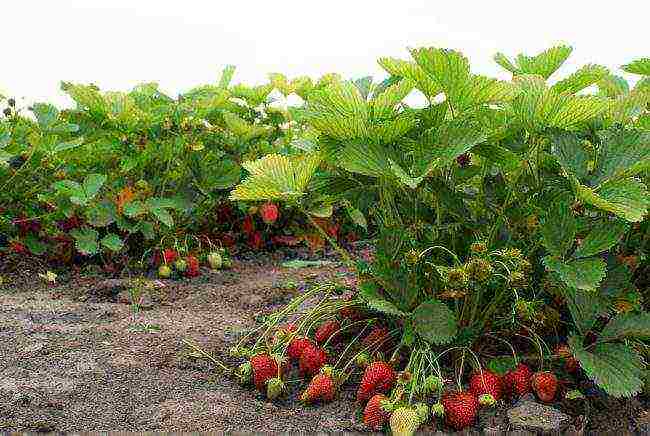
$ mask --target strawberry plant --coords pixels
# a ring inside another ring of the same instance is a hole
[[[469,61],[460,52],[435,48],[411,49],[411,60],[384,58],[378,62],[391,75],[385,82],[332,80],[330,84],[307,94],[305,106],[293,109],[305,123],[310,145],[302,154],[291,156],[271,155],[242,165],[249,175],[231,192],[232,200],[281,202],[303,214],[320,231],[325,240],[338,245],[315,221],[336,208],[346,209],[355,223],[376,225],[376,253],[372,263],[357,262],[339,247],[343,260],[356,270],[361,284],[356,301],[391,326],[400,346],[392,349],[391,362],[407,349],[405,370],[412,377],[390,396],[392,402],[410,407],[420,394],[418,381],[439,374],[441,362],[454,363],[460,393],[463,368],[468,361],[480,370],[482,338],[500,336],[515,339],[514,333],[524,331],[529,343],[519,351],[525,355],[532,344],[542,359],[550,356],[543,332],[566,315],[571,322],[561,327],[573,355],[586,374],[612,396],[629,396],[640,392],[643,342],[650,332],[631,269],[619,257],[647,243],[647,217],[650,198],[646,184],[650,162],[650,136],[646,123],[650,92],[645,79],[632,88],[601,66],[590,64],[559,80],[552,79],[573,49],[559,45],[535,56],[519,55],[514,61],[499,53],[494,59],[513,76],[508,82],[471,73]],[[423,108],[409,107],[404,98],[416,88],[428,101]],[[473,405],[467,403],[455,423],[473,422]],[[647,62],[641,60],[625,67],[629,72],[646,73]],[[515,377],[517,386],[530,386],[531,373]],[[622,297],[635,300],[623,313],[617,303]],[[548,398],[547,382],[537,387]]]

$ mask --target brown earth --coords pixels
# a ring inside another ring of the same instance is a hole
[[[65,278],[58,285],[48,285],[36,274],[45,272],[45,266],[32,263],[10,268],[0,265],[5,282],[0,285],[0,381],[0,431],[208,431],[231,432],[364,432],[355,415],[354,392],[346,390],[331,404],[305,407],[290,399],[272,404],[251,388],[241,387],[233,380],[216,372],[214,364],[196,356],[183,340],[189,340],[228,364],[237,363],[228,356],[228,350],[242,333],[254,326],[258,317],[278,309],[311,284],[346,279],[346,272],[335,265],[301,269],[281,268],[279,258],[238,262],[231,271],[209,272],[192,281],[148,281],[144,289],[143,309],[134,316],[128,291],[130,281],[96,276]],[[590,411],[562,408],[580,423],[583,415],[588,414],[588,433],[641,431],[650,428],[650,415],[637,399],[611,403]],[[494,417],[479,420],[486,431],[496,423]],[[420,430],[435,433],[435,424],[430,424]],[[294,384],[292,391],[297,393],[299,386]]]

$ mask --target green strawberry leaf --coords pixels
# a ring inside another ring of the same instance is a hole
[[[567,200],[557,200],[551,207],[545,218],[541,231],[542,235],[542,242],[545,248],[555,257],[562,258],[573,244],[577,227],[576,221]]]
[[[573,355],[578,361],[589,378],[613,397],[631,397],[640,392],[643,386],[643,362],[639,355],[628,346],[621,343],[606,343],[598,344],[589,351],[583,346],[583,338],[579,336],[571,336],[568,341]]]
[[[451,342],[456,336],[458,328],[454,313],[443,303],[432,299],[421,304],[416,308],[413,314],[416,332],[423,338],[429,342],[436,345],[442,345]]]
[[[101,245],[110,250],[114,252],[120,252],[124,246],[124,242],[122,241],[120,237],[112,233],[108,233],[101,241]]]
[[[606,264],[601,258],[594,258],[580,259],[567,262],[564,262],[557,258],[548,256],[543,259],[544,265],[550,270],[556,272],[566,285],[579,290],[590,291],[596,289],[606,274]]]
[[[574,253],[574,257],[581,258],[592,256],[602,252],[608,250],[620,241],[627,229],[627,225],[620,221],[606,221],[600,223],[588,234]]]
[[[88,227],[73,230],[70,234],[75,240],[75,246],[78,251],[83,254],[88,255],[93,255],[97,253],[99,249],[98,238],[98,232],[93,229]]]

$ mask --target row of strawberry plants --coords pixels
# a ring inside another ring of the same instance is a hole
[[[445,415],[447,424],[459,429],[474,423],[478,407],[534,389],[541,401],[553,401],[558,391],[558,368],[592,380],[603,392],[616,397],[636,395],[643,389],[650,327],[646,300],[650,234],[648,229],[650,145],[650,59],[641,59],[622,67],[626,72],[642,76],[633,87],[603,66],[588,64],[559,81],[552,78],[573,50],[560,45],[534,56],[520,55],[512,60],[499,53],[494,60],[513,75],[510,81],[499,80],[471,73],[469,61],[458,51],[434,48],[413,49],[410,60],[383,58],[378,61],[391,77],[383,82],[338,80],[306,96],[306,105],[296,109],[312,146],[294,157],[272,154],[245,165],[250,175],[231,192],[233,200],[281,202],[304,216],[334,206],[348,208],[360,223],[367,219],[359,214],[366,210],[377,227],[376,252],[372,262],[356,261],[341,248],[341,256],[357,274],[360,283],[351,300],[336,298],[329,289],[319,304],[306,313],[297,301],[269,318],[254,338],[245,338],[232,354],[249,359],[234,371],[273,399],[286,392],[284,381],[292,357],[309,386],[300,399],[330,402],[341,385],[360,375],[358,399],[371,427],[389,420],[395,434],[411,434],[433,415]],[[410,107],[405,100],[415,89],[427,99],[424,108]],[[368,346],[368,336],[392,345],[379,349]],[[372,354],[360,365],[367,368],[355,373],[354,364],[366,352]],[[365,313],[352,320],[345,313],[350,306]],[[456,387],[450,388],[440,381],[452,372]],[[474,367],[466,386],[467,365]],[[344,338],[342,348],[329,339]]]
[[[305,78],[289,82],[280,75],[271,75],[272,82],[260,86],[230,85],[234,69],[228,66],[217,84],[198,87],[175,98],[164,95],[155,84],[143,84],[126,93],[100,91],[96,86],[62,83],[62,89],[74,102],[73,108],[61,110],[49,104],[39,103],[25,109],[17,107],[16,100],[1,98],[6,107],[0,118],[0,230],[3,251],[41,255],[61,264],[98,256],[107,264],[119,264],[123,258],[138,259],[149,248],[171,248],[182,251],[196,251],[200,245],[231,246],[240,241],[255,250],[274,245],[291,245],[306,241],[316,248],[323,245],[322,238],[288,211],[280,211],[278,205],[270,203],[229,202],[229,190],[242,177],[242,163],[270,153],[292,154],[299,148],[294,142],[299,127],[290,112],[274,102],[273,92],[281,98],[291,93],[306,94],[328,83],[328,76],[315,83]],[[328,215],[321,224],[332,234],[340,238],[345,223]]]

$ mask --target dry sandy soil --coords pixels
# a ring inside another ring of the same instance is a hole
[[[0,286],[0,383],[0,431],[208,431],[231,432],[355,432],[364,430],[356,418],[353,392],[344,390],[332,404],[305,408],[291,400],[273,404],[253,390],[240,387],[236,382],[218,373],[208,361],[195,357],[183,341],[190,340],[215,356],[230,363],[228,351],[242,332],[254,326],[257,317],[277,309],[311,283],[345,279],[345,272],[334,265],[307,269],[282,269],[278,258],[262,262],[252,260],[237,263],[232,271],[209,272],[191,282],[156,281],[145,302],[146,308],[134,318],[125,289],[125,281],[102,277],[66,278],[56,286],[47,285],[36,276],[44,268],[32,265],[21,265],[0,271],[5,277],[5,284]],[[606,404],[607,411],[591,410],[590,429],[606,429],[619,434],[643,428],[650,419],[639,401]],[[430,424],[425,432],[436,432]]]

